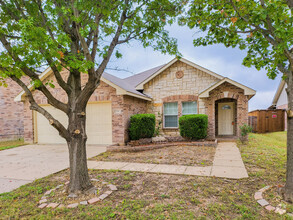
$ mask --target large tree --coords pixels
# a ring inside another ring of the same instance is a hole
[[[86,154],[86,107],[89,99],[100,83],[100,79],[113,53],[118,58],[122,56],[117,49],[118,45],[125,44],[132,40],[139,40],[144,47],[150,46],[164,53],[177,54],[176,40],[169,37],[168,33],[164,28],[167,24],[171,24],[180,11],[181,7],[180,0],[101,0],[97,1],[89,0],[33,0],[29,1],[17,0],[0,0],[0,41],[2,45],[0,57],[0,76],[1,82],[7,78],[11,78],[25,91],[30,104],[30,109],[38,112],[46,117],[50,123],[66,141],[68,145],[70,162],[70,180],[69,193],[84,192],[92,188],[88,173]],[[62,124],[36,102],[33,94],[24,82],[22,76],[29,78],[35,89],[41,92],[47,99],[49,104],[62,111],[68,116],[68,128]],[[50,66],[57,82],[67,95],[68,101],[65,103],[57,99],[50,91],[49,86],[54,87],[52,83],[45,83],[40,80],[38,70],[45,66]],[[81,73],[88,73],[88,80],[85,85],[81,84]],[[66,81],[61,73],[61,69],[68,69],[69,76]]]
[[[284,196],[287,201],[293,202],[293,105],[293,19],[292,15],[293,11],[293,0],[193,0],[187,16],[181,19],[182,25],[187,23],[190,28],[196,28],[204,31],[204,36],[194,39],[194,46],[217,44],[221,43],[228,47],[237,47],[247,52],[247,56],[243,59],[243,64],[249,67],[253,65],[258,69],[265,68],[269,78],[274,79],[278,73],[281,73],[288,86],[286,90],[288,98],[288,120],[287,143],[287,167],[286,184],[284,190]]]

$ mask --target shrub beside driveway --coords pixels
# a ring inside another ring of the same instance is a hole
[[[226,179],[222,178],[142,173],[125,171],[119,172],[115,170],[106,171],[90,170],[91,178],[96,178],[102,181],[110,182],[118,187],[118,191],[113,193],[102,202],[74,209],[39,209],[37,204],[44,192],[68,180],[68,171],[66,170],[26,185],[12,192],[0,195],[0,219],[12,218],[45,218],[51,218],[110,219],[194,219],[200,216],[210,219],[232,219],[236,218],[257,219],[281,219],[280,215],[265,210],[257,204],[253,197],[257,190],[267,185],[281,184],[285,181],[286,142],[285,132],[261,135],[257,134],[251,134],[249,144],[245,145],[239,144],[243,159],[249,174],[249,178],[237,180]],[[287,209],[292,209],[292,206],[287,206]]]

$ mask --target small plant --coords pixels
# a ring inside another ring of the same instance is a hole
[[[131,188],[131,184],[126,184],[122,186],[124,187],[123,188],[127,190],[127,189]]]
[[[170,198],[170,196],[165,194],[161,194],[161,196],[160,194],[161,198],[164,198],[162,199],[166,198]]]
[[[239,127],[241,132],[240,140],[242,143],[246,143],[244,142],[248,141],[248,135],[251,131],[252,133],[252,127],[246,124],[244,124]]]

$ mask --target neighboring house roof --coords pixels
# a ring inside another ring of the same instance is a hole
[[[209,96],[210,91],[211,91],[217,87],[221,85],[225,82],[227,82],[240,88],[244,90],[244,95],[248,95],[252,97],[253,96],[256,94],[256,91],[235,81],[230,79],[226,77],[221,80],[220,81],[213,84],[209,87],[201,92],[200,91],[199,97],[202,98],[208,98]]]
[[[180,60],[180,61],[189,65],[193,67],[203,71],[219,79],[223,79],[224,77],[207,69],[196,64],[183,58],[178,59],[176,58],[175,58],[168,63],[164,65],[155,72],[152,74],[144,74],[146,75],[150,75],[144,79],[140,82],[139,83],[136,87],[137,90],[142,90],[144,85],[145,84],[155,77],[161,73],[177,61]],[[132,77],[134,77],[133,75]]]
[[[277,105],[278,101],[283,90],[285,85],[286,85],[285,81],[283,80],[281,80],[278,87],[272,102],[272,106],[273,106]]]

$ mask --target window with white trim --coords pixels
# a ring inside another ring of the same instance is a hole
[[[193,102],[182,102],[182,115],[197,114],[197,102],[195,101]]]
[[[178,103],[176,102],[172,102],[174,103],[164,103],[164,128],[177,128],[178,126]]]

